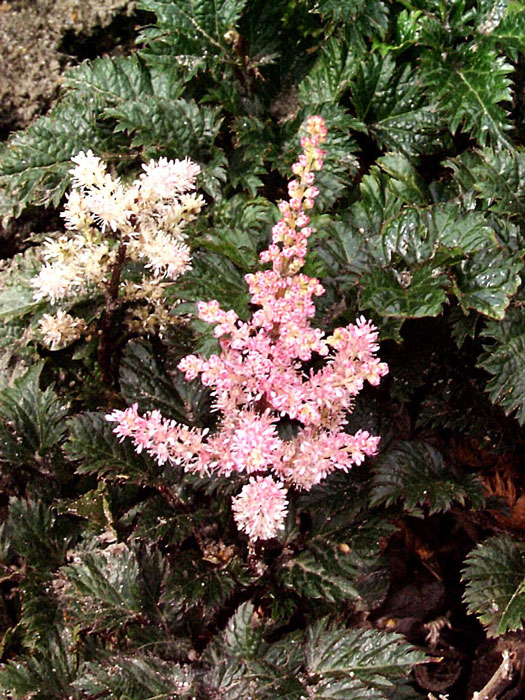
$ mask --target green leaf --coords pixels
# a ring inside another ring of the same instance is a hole
[[[442,134],[443,128],[439,114],[427,100],[414,77],[414,68],[408,64],[401,70],[397,69],[395,62],[391,56],[382,57],[373,53],[359,63],[355,80],[352,86],[352,97],[358,118],[366,122],[371,136],[377,140],[379,146],[385,150],[399,151],[407,155],[430,152],[443,142]]]
[[[138,402],[140,412],[158,410],[167,418],[173,418],[180,422],[187,423],[188,419],[184,405],[173,383],[169,378],[159,367],[150,345],[145,342],[130,342],[126,347],[120,367],[119,379],[122,396],[130,404]]]
[[[525,314],[521,308],[516,308],[508,311],[504,319],[500,322],[489,322],[482,333],[482,337],[493,340],[484,346],[485,353],[480,358],[479,365],[493,376],[487,384],[487,391],[492,402],[501,405],[507,415],[513,413],[520,425],[525,424]]]
[[[507,535],[498,535],[481,543],[467,557],[461,579],[466,583],[464,598],[470,613],[477,615],[490,636],[501,635],[509,631],[522,630],[525,619],[525,552],[523,544],[514,541]]]
[[[97,153],[109,150],[109,136],[97,125],[96,118],[97,113],[102,107],[101,101],[95,98],[87,101],[84,96],[73,94],[60,101],[47,116],[39,118],[27,129],[12,136],[7,143],[0,159],[0,187],[4,187],[8,196],[16,197],[16,204],[13,209],[13,215],[18,216],[25,206],[31,203],[46,205],[51,204],[58,205],[70,182],[68,171],[71,167],[71,157],[81,150],[90,148]]]
[[[19,318],[44,306],[43,302],[34,300],[34,289],[19,285],[10,285],[0,292],[0,321],[8,321]]]
[[[133,526],[133,536],[137,539],[156,544],[161,540],[167,544],[180,544],[192,534],[193,519],[188,513],[178,510],[169,504],[163,496],[150,496],[147,501],[138,504],[129,510],[121,520],[122,524],[126,526]]]
[[[308,599],[321,599],[331,603],[346,601],[354,601],[359,609],[369,609],[378,605],[386,594],[387,586],[386,566],[378,551],[377,544],[380,537],[391,531],[387,522],[365,522],[340,535],[341,542],[324,536],[311,537],[304,551],[285,563],[280,573],[282,584]]]
[[[182,87],[176,76],[176,72],[155,71],[148,67],[143,59],[137,53],[127,57],[105,57],[85,62],[67,71],[64,77],[64,89],[73,90],[102,98],[104,104],[108,106],[117,105],[143,97],[155,95],[159,97],[177,99]]]
[[[74,686],[88,696],[109,700],[116,698],[133,698],[133,700],[162,700],[172,697],[194,697],[196,688],[192,688],[192,675],[189,669],[146,653],[136,653],[132,655],[113,655],[99,662],[86,662],[81,668]]]
[[[477,158],[473,161],[471,169],[474,189],[488,202],[492,211],[505,217],[519,217],[520,223],[525,213],[525,155],[522,149],[501,149],[497,150],[486,148],[477,153]]]
[[[69,522],[67,518],[57,516],[51,507],[40,501],[27,500],[11,497],[7,525],[11,546],[17,554],[25,559],[29,566],[42,571],[51,570],[55,568],[61,563],[73,536],[76,532],[76,528],[68,526]]]
[[[417,9],[413,10],[402,10],[399,14],[397,18],[395,37],[396,44],[389,44],[381,42],[375,42],[373,46],[378,48],[383,57],[391,51],[401,52],[417,42],[420,32],[422,21],[421,22],[422,11]]]
[[[480,317],[475,313],[469,312],[465,312],[459,307],[458,307],[451,310],[449,318],[451,326],[451,336],[455,341],[458,348],[462,347],[467,337],[474,339],[476,335],[476,328]]]
[[[385,171],[390,177],[388,185],[397,196],[402,198],[406,202],[416,204],[427,204],[429,196],[423,179],[406,156],[395,153],[391,153],[377,159],[377,163],[381,169]]]
[[[261,627],[258,623],[253,604],[248,602],[241,605],[230,619],[224,632],[224,644],[229,654],[235,655],[247,660],[255,660],[260,652],[262,642]]]
[[[403,204],[402,200],[389,187],[390,178],[376,166],[373,166],[369,174],[365,175],[360,184],[360,198],[350,209],[350,215],[352,224],[363,237],[365,241],[372,240],[372,244],[380,238],[384,224],[399,213]]]
[[[66,429],[65,419],[69,408],[63,403],[50,385],[43,392],[40,388],[40,376],[45,363],[40,362],[32,366],[23,376],[15,380],[12,387],[5,388],[0,394],[0,434],[2,438],[0,445],[0,454],[7,460],[21,464],[38,463],[63,439]]]
[[[4,322],[19,318],[46,305],[42,302],[36,302],[33,298],[34,291],[30,285],[30,280],[39,273],[42,263],[38,252],[33,248],[29,248],[23,253],[16,254],[11,260],[8,267],[2,271],[1,276],[0,307],[0,321]]]
[[[438,316],[446,299],[444,288],[446,281],[440,275],[436,276],[431,266],[427,265],[416,269],[413,273],[409,271],[399,273],[393,269],[376,269],[364,275],[361,279],[362,289],[359,300],[361,309],[371,309],[381,316],[405,318],[417,318],[427,316]]]
[[[200,239],[199,243],[205,248],[228,258],[238,267],[248,272],[254,269],[258,263],[258,250],[268,240],[268,227],[269,221],[278,219],[273,205],[263,198],[254,199],[238,194],[216,206],[214,212],[214,220],[215,226],[207,231],[205,236]]]
[[[521,281],[519,273],[524,265],[520,257],[510,257],[504,251],[491,249],[476,253],[462,263],[456,273],[454,291],[463,309],[473,309],[489,317],[499,320],[503,319],[511,298],[517,291]]]
[[[243,273],[228,259],[211,252],[205,252],[197,251],[193,256],[191,270],[185,274],[182,283],[181,297],[187,301],[196,301],[216,299],[224,310],[233,309],[242,319],[249,316],[248,310],[249,296]]]
[[[248,0],[141,0],[140,5],[141,9],[155,13],[157,17],[157,32],[143,32],[140,39],[149,43],[156,38],[156,33],[160,32],[164,40],[174,52],[186,54],[194,54],[200,57],[203,52],[203,46],[209,52],[228,55],[228,44],[225,36],[227,32],[235,27]]]
[[[218,547],[209,546],[209,560],[205,560],[200,556],[196,556],[194,550],[179,554],[177,566],[172,569],[166,581],[165,589],[160,601],[169,607],[173,601],[180,601],[181,606],[188,610],[194,607],[204,608],[208,612],[214,611],[221,605],[235,592],[238,587],[246,585],[249,581],[248,573],[238,557],[231,556],[226,564],[222,564],[220,559],[214,555],[225,547],[220,543]],[[190,570],[192,575],[187,575]]]
[[[359,65],[357,52],[348,49],[340,39],[332,38],[324,44],[317,60],[305,79],[300,84],[298,90],[298,97],[301,105],[320,105],[324,103],[337,103],[340,97],[346,90]]]
[[[300,637],[297,633],[288,635],[282,640],[270,645],[263,640],[264,622],[258,616],[252,603],[246,602],[240,606],[230,619],[224,632],[209,645],[203,656],[208,669],[205,677],[207,687],[215,689],[226,700],[248,697],[258,700],[272,700],[277,697],[289,700],[299,700],[304,696],[305,688],[299,675],[302,657],[300,641]]]
[[[476,29],[480,34],[489,35],[498,27],[507,13],[509,0],[477,0]]]
[[[408,674],[413,665],[424,661],[425,656],[422,652],[416,651],[406,643],[401,635],[382,633],[377,630],[367,630],[357,629],[349,630],[333,627],[327,619],[321,619],[306,630],[305,656],[308,673],[324,677],[323,685],[333,678],[356,679],[369,686],[385,689],[395,688],[395,682]],[[322,695],[318,697],[334,697]]]
[[[141,588],[141,574],[136,555],[125,544],[121,543],[110,546],[101,553],[76,553],[74,563],[61,568],[61,574],[71,585],[64,591],[68,604],[68,615],[74,616],[78,622],[95,630],[119,630],[124,625],[136,619],[143,613],[144,603]]]
[[[368,239],[368,245],[377,261],[383,265],[395,263],[398,257],[408,266],[418,265],[428,261],[436,268],[458,262],[469,254],[479,251],[500,252],[496,245],[496,237],[493,229],[489,227],[483,215],[476,212],[463,212],[456,204],[445,203],[426,208],[405,207],[382,226],[381,236]]]
[[[74,689],[71,684],[75,677],[77,664],[76,640],[72,639],[71,635],[66,629],[61,632],[51,630],[48,636],[42,641],[38,650],[30,655],[23,657],[5,664],[0,668],[0,689],[5,690],[13,698],[17,700],[61,700],[74,697]]]
[[[205,106],[199,106],[193,100],[175,99],[157,96],[142,95],[136,99],[127,101],[119,106],[105,109],[104,114],[117,120],[116,133],[126,131],[131,138],[131,146],[145,148],[145,154],[158,156],[160,154],[170,157],[178,157],[182,154],[202,163],[211,159],[214,149],[214,143],[222,122],[218,109]]]
[[[322,17],[344,22],[351,44],[364,45],[363,37],[375,36],[382,37],[386,32],[388,25],[388,12],[384,2],[380,0],[319,0],[312,11],[319,13]]]
[[[447,511],[455,501],[464,506],[467,499],[474,508],[483,504],[483,493],[481,483],[477,477],[452,468],[446,464],[441,454],[433,447],[426,442],[397,442],[388,452],[374,462],[373,477],[370,502],[372,506],[383,504],[389,506],[401,500],[405,511],[413,515],[421,515],[423,505],[427,508],[429,514]]]
[[[525,10],[520,12],[508,13],[496,27],[491,30],[489,37],[490,41],[499,45],[504,52],[508,53],[512,60],[517,61],[519,54],[525,52]]]
[[[507,111],[501,106],[502,102],[511,102],[512,98],[510,74],[514,68],[493,50],[482,45],[464,43],[458,47],[423,51],[421,59],[421,71],[422,79],[428,90],[438,100],[443,114],[449,121],[449,129],[452,134],[461,126],[483,145],[490,139],[496,143],[509,145],[509,141],[505,133],[512,127],[507,118]]]
[[[96,473],[100,476],[108,476],[125,479],[132,478],[141,482],[147,481],[154,474],[158,472],[158,467],[144,453],[138,454],[135,450],[130,439],[119,442],[113,431],[114,424],[107,422],[104,413],[93,413],[87,412],[71,418],[68,424],[68,441],[65,445],[66,454],[72,460],[77,460],[81,463],[77,468],[77,473],[82,474]]]

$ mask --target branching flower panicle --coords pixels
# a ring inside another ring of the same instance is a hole
[[[148,309],[131,305],[128,323],[133,331],[166,330],[168,311],[164,307],[163,291],[167,281],[174,281],[190,266],[191,258],[184,230],[186,224],[197,217],[205,200],[193,191],[200,167],[187,158],[181,161],[162,158],[143,165],[144,172],[128,186],[109,173],[103,161],[89,150],[73,156],[72,187],[62,214],[68,234],[45,241],[42,250],[44,264],[39,273],[31,282],[35,300],[47,300],[53,304],[59,304],[93,288],[106,293],[116,265],[129,260],[142,265],[142,280],[132,282],[120,281],[116,293],[120,301],[135,302],[139,299],[148,301]],[[52,350],[61,347],[68,336],[62,331],[60,342],[52,326],[51,315],[46,315],[41,338]],[[65,319],[57,314],[55,328],[65,328]]]
[[[198,355],[187,356],[178,364],[188,381],[199,376],[204,385],[213,388],[222,417],[217,431],[209,435],[165,419],[156,411],[140,417],[136,405],[124,411],[113,411],[106,419],[117,423],[114,431],[122,439],[130,437],[138,451],[145,450],[161,464],[168,462],[198,473],[229,475],[233,473],[250,475],[249,482],[233,500],[233,511],[238,527],[253,540],[273,538],[284,525],[287,508],[286,491],[293,487],[308,490],[336,469],[346,470],[377,453],[379,438],[361,429],[354,435],[345,432],[346,414],[366,381],[376,386],[389,369],[377,357],[377,330],[364,317],[326,337],[322,330],[311,326],[310,320],[315,314],[314,297],[323,294],[324,288],[319,281],[300,272],[305,262],[308,240],[312,232],[309,214],[319,193],[314,185],[316,172],[322,168],[325,151],[321,148],[327,133],[324,119],[313,115],[306,122],[306,134],[301,140],[303,152],[291,168],[296,177],[288,185],[289,199],[279,204],[281,219],[272,227],[272,243],[260,256],[261,261],[272,265],[269,269],[246,275],[252,303],[258,307],[248,322],[241,321],[234,311],[221,309],[217,301],[198,303],[199,319],[215,325],[214,334],[220,339],[221,353],[206,359]],[[321,370],[303,369],[315,355],[326,358]],[[292,436],[285,440],[282,428],[287,424]]]

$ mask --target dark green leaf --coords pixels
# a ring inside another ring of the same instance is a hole
[[[121,655],[111,656],[101,662],[87,662],[81,667],[78,679],[74,682],[75,687],[92,697],[108,700],[119,698],[133,698],[133,700],[167,700],[171,697],[194,697],[195,690],[192,686],[192,674],[188,669],[172,662],[143,653],[127,656]]]
[[[482,333],[482,337],[494,340],[485,345],[485,353],[480,359],[479,365],[493,376],[487,385],[487,391],[492,402],[500,404],[507,414],[513,413],[521,426],[525,423],[525,315],[521,308],[509,310],[502,322],[490,322]]]
[[[483,493],[481,484],[476,476],[461,472],[446,465],[442,456],[436,449],[427,443],[415,442],[398,442],[375,462],[371,494],[371,502],[373,506],[380,504],[391,505],[398,500],[402,501],[404,510],[414,515],[420,515],[422,506],[426,506],[430,514],[448,510],[455,501],[463,505],[468,499],[473,507],[479,507],[483,502]]]
[[[508,631],[522,630],[525,619],[525,552],[522,544],[514,541],[508,535],[498,535],[480,544],[468,556],[462,578],[466,585],[464,597],[470,612],[477,615],[482,623],[488,628],[488,633],[492,636],[501,635]]]
[[[80,462],[76,472],[81,474],[88,473],[96,473],[101,476],[110,475],[114,478],[128,479],[132,477],[140,482],[147,481],[151,474],[159,471],[152,461],[144,453],[138,454],[135,450],[130,440],[119,441],[113,431],[114,424],[107,421],[104,413],[88,413],[74,416],[68,423],[69,439],[65,446],[66,452],[69,458]]]
[[[129,404],[138,402],[140,412],[157,409],[167,418],[173,418],[181,422],[187,422],[184,405],[173,383],[165,373],[160,369],[154,356],[150,345],[144,342],[130,342],[127,346],[120,367],[120,373],[119,378],[122,395]]]
[[[517,12],[509,12],[497,26],[493,28],[489,35],[490,41],[496,43],[516,62],[519,54],[525,52],[525,11],[522,10]]]
[[[194,160],[202,162],[211,159],[214,142],[222,121],[217,108],[199,106],[193,101],[146,95],[112,108],[107,108],[104,113],[117,120],[116,132],[126,131],[131,137],[131,145],[145,147],[145,153],[160,154],[170,157],[191,156]]]
[[[281,579],[284,585],[305,598],[321,599],[332,603],[344,601],[354,601],[358,608],[369,609],[381,602],[387,590],[387,580],[385,564],[378,552],[377,543],[380,537],[390,533],[389,523],[366,522],[346,531],[346,537],[341,534],[338,541],[325,537],[312,537],[304,551],[286,562],[281,572]]]
[[[452,134],[461,126],[484,146],[489,138],[494,142],[509,145],[509,141],[506,132],[512,127],[507,118],[507,110],[500,105],[512,100],[510,74],[514,68],[493,50],[481,45],[465,43],[456,48],[423,51],[421,62],[421,71],[423,82],[439,101],[441,111],[448,117],[450,130]]]
[[[225,36],[227,32],[235,27],[247,0],[141,0],[140,8],[156,14],[158,27],[164,35],[164,42],[169,37],[167,42],[174,52],[194,54],[200,57],[203,52],[203,45],[210,52],[228,55],[228,44]],[[143,38],[153,39],[155,35],[145,31]]]
[[[349,50],[341,40],[332,38],[323,46],[319,57],[303,82],[299,85],[298,98],[302,105],[320,105],[326,102],[332,104],[337,103],[340,97],[346,90],[350,81],[358,67],[359,63],[357,54]]]
[[[108,144],[109,135],[99,128],[96,121],[97,113],[102,107],[102,103],[99,99],[86,100],[84,96],[72,94],[60,102],[47,116],[38,119],[24,131],[16,134],[8,141],[0,162],[0,185],[6,188],[7,194],[16,194],[16,205],[13,212],[17,217],[25,206],[30,203],[58,205],[70,182],[68,172],[71,167],[71,157],[80,151],[90,148],[98,153],[109,149]]]
[[[386,689],[395,687],[395,681],[405,676],[414,664],[422,662],[425,658],[423,653],[412,649],[400,635],[382,633],[376,630],[365,630],[359,629],[347,630],[331,626],[327,620],[321,620],[307,629],[305,650],[306,664],[309,673],[329,677],[352,679],[356,678],[368,685]]]
[[[73,697],[74,689],[71,684],[75,677],[77,664],[76,643],[69,632],[65,629],[62,633],[52,630],[42,642],[39,651],[16,661],[12,661],[4,665],[0,670],[0,688],[9,693],[8,697],[16,698],[16,700],[60,700]]]
[[[382,57],[376,54],[370,54],[365,60],[360,62],[352,89],[352,94],[357,116],[367,124],[371,134],[383,149],[402,152],[408,155],[418,153],[426,153],[442,143],[442,133],[443,129],[439,113],[429,104],[414,77],[414,68],[407,64],[402,70],[398,70],[391,56]]]
[[[454,291],[461,305],[465,310],[473,309],[489,317],[499,320],[503,319],[511,298],[516,292],[521,282],[519,273],[523,265],[521,259],[516,257],[511,258],[503,250],[488,250],[476,252],[473,256],[462,263],[456,274]]]
[[[25,375],[15,380],[12,387],[5,388],[0,394],[0,431],[3,439],[0,448],[0,453],[6,459],[15,463],[37,463],[59,443],[65,435],[66,427],[65,419],[68,409],[54,391],[51,385],[42,391],[39,385],[44,362],[40,362],[29,369]]]
[[[80,623],[98,630],[119,630],[124,625],[140,616],[143,611],[143,598],[140,586],[140,570],[136,556],[124,543],[111,545],[100,553],[78,553],[73,563],[61,568],[61,573],[70,585],[65,592],[68,602],[68,614],[75,616]]]
[[[427,265],[416,269],[413,273],[409,271],[399,273],[392,269],[377,269],[364,275],[361,279],[362,289],[360,297],[360,308],[365,309],[371,309],[381,316],[409,318],[415,318],[427,316],[436,316],[441,312],[443,304],[446,300],[446,295],[443,288],[447,284],[440,275],[436,275],[431,266]]]
[[[15,552],[26,560],[29,566],[42,570],[51,570],[60,564],[71,541],[75,528],[67,527],[68,520],[56,515],[51,507],[39,501],[26,500],[11,497],[7,525],[11,545]]]
[[[506,217],[513,216],[518,217],[521,222],[525,213],[525,155],[522,150],[495,150],[487,148],[478,152],[477,159],[473,161],[472,173],[473,185],[475,189],[489,204],[493,211]]]

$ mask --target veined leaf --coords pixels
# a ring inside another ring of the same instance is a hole
[[[359,609],[370,609],[379,604],[386,593],[385,563],[378,552],[376,544],[380,537],[391,532],[389,524],[385,521],[381,522],[362,523],[346,532],[346,536],[340,536],[341,541],[322,536],[311,538],[305,550],[292,558],[282,569],[280,577],[284,585],[306,598],[320,599],[332,603],[342,601],[354,601]]]
[[[166,418],[170,417],[186,424],[187,418],[184,406],[173,383],[165,373],[161,371],[154,356],[150,344],[143,342],[130,342],[126,348],[120,367],[119,380],[123,397],[130,404],[138,402],[140,412],[158,409]]]
[[[143,613],[143,595],[140,587],[141,575],[136,556],[127,546],[122,544],[112,545],[100,553],[89,552],[78,554],[75,561],[61,569],[62,576],[69,582],[70,586],[66,591],[68,602],[68,615],[74,615],[79,622],[97,630],[107,629],[117,630]]]
[[[350,49],[339,39],[331,38],[322,48],[321,54],[307,76],[299,86],[298,93],[299,101],[305,105],[320,105],[326,102],[335,104],[346,90],[352,77],[358,68],[360,57],[355,50]]]
[[[83,149],[91,148],[96,152],[111,151],[109,144],[112,139],[96,122],[97,113],[102,109],[102,103],[99,99],[86,100],[84,96],[72,94],[65,99],[59,102],[49,115],[38,119],[24,131],[14,135],[2,150],[0,161],[0,186],[5,187],[8,196],[16,196],[16,204],[13,210],[13,215],[18,216],[26,205],[32,203],[57,206],[70,182],[68,172],[71,167],[71,157]]]
[[[360,184],[360,199],[350,207],[350,220],[365,240],[380,240],[380,235],[384,224],[399,213],[404,203],[388,186],[390,179],[386,173],[380,171],[375,165],[368,174],[364,176]]]
[[[390,55],[382,57],[376,54],[370,54],[365,60],[360,62],[355,80],[352,85],[352,97],[356,110],[357,116],[367,124],[370,133],[385,150],[399,151],[408,155],[428,152],[442,141],[442,128],[440,115],[428,102],[414,78],[414,68],[407,64],[402,70],[398,70],[394,60]]]
[[[85,694],[105,700],[113,700],[117,698],[131,698],[138,700],[166,699],[170,697],[195,697],[195,690],[192,686],[192,674],[189,669],[146,653],[136,653],[128,656],[122,655],[109,656],[100,662],[86,662],[81,668],[74,686]]]
[[[377,163],[381,169],[385,171],[391,178],[388,182],[388,186],[398,197],[411,204],[426,204],[429,199],[429,195],[423,179],[407,157],[403,155],[395,153],[391,153],[377,159]]]
[[[35,301],[33,297],[34,291],[30,285],[30,280],[39,273],[42,263],[40,257],[33,247],[16,255],[11,260],[8,268],[3,271],[1,277],[2,287],[0,291],[0,321],[4,322],[20,318],[29,313],[45,306],[45,302]]]
[[[510,309],[502,321],[488,323],[482,334],[484,338],[493,340],[484,346],[486,352],[480,359],[479,365],[493,376],[487,384],[487,391],[492,402],[500,404],[507,414],[514,414],[521,426],[525,423],[525,316],[521,308]]]
[[[490,206],[491,210],[506,217],[519,217],[520,222],[525,214],[525,154],[522,149],[515,149],[509,150],[485,148],[477,153],[477,158],[474,162],[472,169],[473,185],[476,191],[485,199]]]
[[[146,96],[155,95],[166,98],[170,96],[175,100],[179,95],[181,88],[175,77],[176,73],[173,71],[168,74],[153,74],[144,61],[137,53],[127,57],[106,57],[84,62],[78,66],[66,72],[64,79],[64,88],[100,97],[107,106],[116,105]]]
[[[388,25],[388,13],[385,3],[381,0],[320,0],[315,5],[314,11],[326,18],[332,18],[337,21],[345,22],[345,28],[351,44],[355,44],[359,46],[364,46],[363,36],[377,36],[381,37],[386,33]]]
[[[462,574],[462,580],[467,583],[464,598],[471,613],[476,614],[487,629],[490,636],[497,636],[509,631],[522,630],[525,619],[525,552],[523,544],[513,541],[508,535],[498,535],[481,543],[469,555],[466,560],[466,566]]]
[[[204,560],[193,551],[188,551],[179,555],[176,566],[172,570],[166,580],[161,602],[168,608],[174,601],[178,601],[183,608],[187,610],[197,606],[203,610],[201,615],[215,611],[222,604],[240,587],[248,585],[250,578],[248,572],[238,557],[232,556],[226,564],[222,565],[219,559],[215,562]],[[210,546],[210,558],[213,558],[213,548]],[[188,576],[188,571],[192,571],[192,575]]]
[[[431,266],[427,264],[412,271],[398,272],[392,268],[382,269],[376,269],[364,275],[361,279],[362,290],[360,296],[360,309],[371,309],[381,316],[404,318],[417,318],[427,316],[438,316],[447,298],[444,289],[447,285],[447,280],[440,274],[436,275]]]
[[[233,309],[242,318],[248,318],[249,296],[246,283],[241,271],[228,259],[211,252],[202,253],[198,250],[193,256],[191,270],[185,274],[181,282],[182,289],[180,294],[182,299],[193,301],[216,299],[224,309]]]
[[[7,527],[12,547],[17,554],[25,559],[29,566],[41,570],[51,570],[60,564],[71,541],[72,533],[62,526],[68,519],[63,520],[55,514],[51,506],[39,501],[20,499],[12,497],[10,501]]]
[[[322,619],[307,629],[306,636],[305,655],[308,672],[327,678],[356,678],[367,685],[385,689],[395,687],[395,681],[406,676],[414,664],[424,661],[425,657],[423,653],[412,649],[400,635],[382,633],[376,630],[366,630],[358,629],[348,630],[332,627],[328,621]]]
[[[258,263],[257,249],[267,242],[268,232],[268,219],[272,219],[275,213],[273,205],[263,198],[251,199],[239,194],[217,205],[214,212],[215,216],[215,227],[207,231],[205,236],[199,241],[204,248],[211,250],[230,259],[240,268],[247,272],[253,269]]]
[[[465,310],[471,308],[491,318],[502,320],[511,298],[516,292],[521,282],[519,274],[523,266],[521,258],[517,256],[510,257],[503,251],[497,249],[493,250],[476,251],[476,253],[462,263],[456,273],[454,291],[461,305]]]
[[[510,102],[512,98],[509,75],[514,68],[493,50],[483,45],[464,44],[455,49],[424,50],[421,60],[421,73],[424,84],[439,101],[442,113],[448,117],[450,130],[453,134],[460,126],[477,138],[483,146],[489,138],[494,142],[509,145],[505,132],[512,128],[507,119],[507,113],[500,103]]]
[[[65,419],[68,409],[53,390],[53,386],[49,386],[44,390],[40,390],[40,376],[45,363],[41,362],[29,368],[25,375],[15,380],[13,386],[5,388],[0,394],[0,433],[3,437],[0,452],[5,459],[18,463],[31,463],[40,459],[63,439],[66,429]],[[9,422],[9,428],[1,421]]]
[[[66,453],[70,459],[80,461],[77,472],[81,474],[95,473],[101,476],[108,475],[125,479],[132,477],[142,482],[147,481],[153,470],[158,471],[152,460],[143,453],[139,454],[135,451],[130,439],[119,442],[113,431],[114,424],[107,422],[104,413],[87,413],[72,417],[68,423],[69,440],[65,445]]]
[[[141,0],[139,8],[157,14],[157,26],[154,31],[144,30],[139,38],[149,44],[157,38],[157,31],[162,33],[164,41],[170,48],[172,52],[183,54],[193,54],[201,56],[205,45],[208,51],[228,56],[228,44],[225,36],[229,30],[234,29],[248,0]]]
[[[127,101],[116,107],[104,109],[104,114],[117,120],[116,132],[126,131],[132,138],[131,145],[149,147],[164,153],[169,157],[187,155],[198,161],[211,159],[213,145],[222,121],[217,108],[199,106],[192,100],[177,99],[144,95],[137,99]]]
[[[525,10],[520,12],[509,12],[489,34],[490,41],[495,43],[510,56],[512,60],[517,61],[518,55],[525,51]]]
[[[75,678],[77,663],[76,643],[67,629],[61,630],[51,629],[45,639],[41,641],[39,648],[30,655],[25,656],[18,660],[7,663],[0,670],[0,688],[19,700],[56,700],[60,698],[73,697],[74,689],[71,684]]]
[[[374,473],[371,494],[371,505],[384,504],[388,506],[399,500],[403,501],[403,509],[413,515],[421,515],[421,506],[427,506],[429,514],[448,510],[454,501],[464,505],[467,498],[475,508],[483,503],[483,493],[480,481],[474,475],[464,474],[446,465],[442,456],[437,450],[427,443],[414,441],[397,443],[374,463]]]

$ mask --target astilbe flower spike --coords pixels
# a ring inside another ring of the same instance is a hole
[[[377,453],[380,438],[360,429],[354,436],[345,432],[346,414],[366,381],[376,386],[389,369],[377,357],[377,329],[361,316],[354,324],[338,329],[329,337],[309,323],[315,312],[313,298],[325,291],[318,280],[301,273],[305,260],[308,239],[312,232],[308,215],[319,192],[314,185],[316,172],[322,168],[325,151],[321,148],[327,133],[324,119],[314,115],[306,121],[306,134],[301,140],[303,152],[291,168],[296,177],[288,185],[289,199],[279,204],[281,219],[272,227],[272,243],[259,257],[271,268],[245,276],[253,304],[258,307],[248,322],[241,321],[234,311],[221,309],[217,301],[198,303],[199,319],[215,325],[214,334],[220,339],[221,353],[205,359],[198,355],[187,356],[178,365],[189,381],[199,376],[203,384],[213,388],[221,418],[217,431],[209,435],[165,419],[156,411],[139,416],[136,405],[123,411],[115,410],[106,419],[117,423],[114,432],[122,439],[130,437],[138,451],[145,450],[161,464],[168,462],[194,472],[219,475],[247,474],[249,481],[233,500],[233,511],[237,526],[253,540],[273,538],[283,526],[287,510],[287,489],[294,487],[308,490],[336,469],[346,470]],[[321,369],[303,369],[315,354],[326,359]],[[282,438],[278,428],[287,421],[296,433],[289,439]]]
[[[142,165],[144,172],[127,186],[109,173],[104,162],[90,150],[72,157],[72,187],[62,214],[67,232],[56,239],[47,239],[42,248],[44,263],[38,275],[31,280],[34,299],[48,301],[55,305],[73,300],[90,288],[106,293],[116,266],[124,260],[139,263],[143,268],[141,278],[133,282],[120,280],[115,293],[121,303],[148,300],[148,308],[130,306],[127,322],[133,332],[164,331],[171,320],[165,302],[165,288],[191,266],[190,249],[186,243],[185,226],[196,218],[204,204],[204,198],[193,191],[200,167],[187,158],[181,161],[162,158]],[[74,319],[59,309],[56,315],[47,314],[40,324],[41,341],[52,350],[60,348],[81,334],[83,322],[73,323]]]

